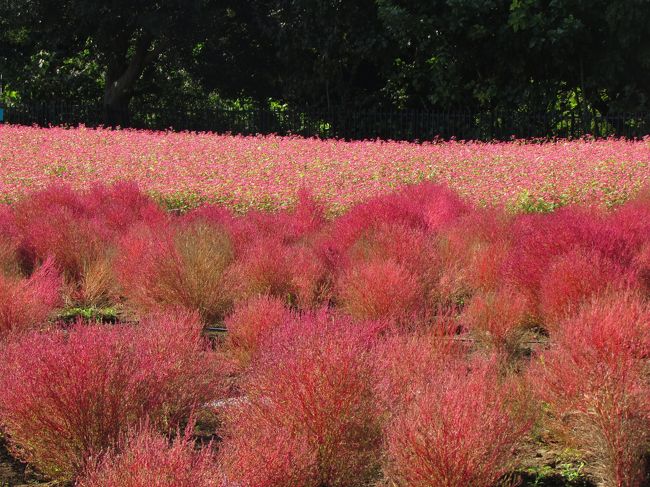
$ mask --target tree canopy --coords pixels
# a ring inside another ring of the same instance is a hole
[[[453,109],[491,110],[501,108],[528,110],[582,104],[602,113],[650,109],[650,2],[644,0],[335,0],[6,0],[0,4],[0,70],[5,85],[4,102],[54,99],[99,104],[116,123],[132,103],[160,106],[265,105],[279,103],[306,110],[328,110],[334,107],[389,110],[400,109],[446,110]]]

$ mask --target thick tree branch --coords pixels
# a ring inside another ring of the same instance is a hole
[[[158,54],[157,49],[150,50],[154,38],[149,34],[145,33],[137,40],[134,53],[129,62],[124,72],[120,74],[111,69],[107,70],[107,74],[104,105],[112,105],[121,99],[128,98],[127,94],[131,89],[144,70],[147,64],[151,62]]]

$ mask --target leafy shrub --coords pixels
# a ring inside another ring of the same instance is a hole
[[[495,359],[476,359],[464,366],[439,372],[421,386],[411,403],[393,418],[387,427],[386,440],[387,454],[385,472],[390,485],[415,487],[444,486],[492,487],[512,468],[514,460],[513,448],[521,443],[530,426],[527,416],[508,410],[510,394],[507,386],[500,384],[497,375],[498,364]]]
[[[10,207],[1,204],[0,209],[0,274],[9,277],[15,277],[22,276],[23,270],[20,260],[19,251],[20,238],[13,214]]]
[[[8,439],[10,448],[15,455],[55,479],[70,479],[82,471],[91,456],[113,446],[127,429],[149,418],[152,427],[167,430],[175,427],[188,416],[192,408],[218,397],[220,386],[220,374],[212,354],[204,350],[199,319],[194,315],[178,313],[172,315],[151,317],[138,326],[116,325],[110,326],[78,324],[69,331],[53,331],[46,333],[33,333],[7,345],[0,355],[0,424]]]
[[[288,263],[290,299],[292,305],[303,310],[315,309],[324,305],[331,299],[333,277],[322,258],[313,247],[305,245],[295,245],[288,250]]]
[[[352,269],[366,266],[373,263],[391,261],[401,266],[416,279],[421,288],[421,299],[434,305],[438,298],[441,261],[432,237],[420,229],[408,227],[399,223],[381,223],[363,232],[348,250],[335,273],[344,274]]]
[[[81,275],[76,283],[68,283],[65,290],[68,305],[80,304],[84,307],[100,307],[109,306],[119,298],[119,287],[116,281],[114,270],[114,262],[115,254],[112,248],[103,255],[84,263]]]
[[[501,269],[507,256],[510,245],[509,236],[509,229],[511,222],[507,217],[498,211],[485,209],[477,209],[462,216],[441,231],[438,237],[438,249],[443,268],[442,275],[442,280],[448,282],[457,282],[456,286],[472,293],[478,290],[494,290],[501,283]]]
[[[385,319],[402,321],[414,316],[421,310],[424,300],[422,285],[415,274],[402,265],[392,260],[375,260],[363,262],[353,266],[338,279],[337,286],[337,299],[342,309],[356,319]]]
[[[231,287],[230,291],[236,301],[244,301],[251,297],[262,294],[266,294],[286,299],[290,294],[290,274],[289,261],[286,247],[277,236],[271,237],[259,237],[238,254],[238,259],[228,271],[229,283]]]
[[[499,351],[511,355],[515,354],[521,345],[520,341],[523,331],[531,325],[534,312],[529,298],[524,294],[508,287],[504,287],[494,291],[486,291],[478,293],[472,297],[468,304],[464,309],[461,319],[463,324],[484,342],[495,347]]]
[[[239,251],[243,250],[260,240],[272,238],[276,239],[283,245],[291,245],[307,241],[319,233],[326,223],[323,206],[317,202],[307,191],[301,190],[298,194],[298,201],[292,209],[273,212],[251,210],[239,217],[233,217],[228,210],[221,207],[209,205],[198,209],[192,213],[226,227],[232,236],[235,248]],[[189,213],[188,218],[196,218]]]
[[[28,278],[6,277],[0,274],[0,337],[4,337],[9,334],[23,332],[42,324],[61,302],[60,292],[61,286],[61,279],[51,260],[46,260],[44,264],[39,268]]]
[[[375,260],[393,260],[413,271],[421,271],[432,264],[431,259],[433,246],[422,229],[413,229],[401,224],[393,224],[381,223],[376,226],[363,232],[350,248],[348,252],[348,262],[355,263]]]
[[[650,445],[650,386],[647,379],[647,360],[650,355],[650,309],[634,294],[620,294],[598,297],[578,314],[562,324],[556,335],[552,348],[543,354],[530,370],[529,378],[540,396],[550,407],[550,423],[554,429],[592,460],[602,480],[608,484],[624,487],[640,487],[644,478],[643,456]]]
[[[597,248],[596,244],[599,240],[599,233],[600,215],[594,212],[573,207],[566,207],[549,214],[540,214],[520,215],[514,222],[511,228],[511,237],[513,244],[508,257],[504,263],[504,277],[530,294],[531,298],[537,299],[542,278],[551,263],[556,257],[567,253],[579,247],[590,248]]]
[[[322,252],[327,256],[329,266],[337,267],[347,251],[363,234],[379,226],[386,225],[394,225],[432,233],[438,232],[469,211],[469,207],[455,194],[445,187],[429,183],[422,183],[417,185],[407,186],[397,192],[377,197],[355,206],[349,211],[337,219],[333,226],[330,237],[322,246]]]
[[[90,463],[76,485],[82,487],[209,487],[217,485],[219,476],[215,461],[215,454],[210,444],[196,451],[191,435],[189,427],[184,434],[177,436],[172,442],[149,426],[144,427],[131,432],[113,449],[107,454],[100,456],[98,460]]]
[[[232,299],[225,279],[226,271],[234,257],[231,241],[224,228],[198,220],[178,227],[166,225],[156,227],[142,226],[133,229],[120,243],[120,250],[116,265],[116,272],[123,292],[131,308],[138,314],[146,313],[161,308],[181,306],[199,312],[204,321],[209,323],[221,320],[230,309]]]
[[[384,417],[392,417],[405,409],[420,392],[421,385],[444,369],[448,368],[461,367],[467,356],[468,342],[453,339],[452,331],[446,323],[438,323],[438,328],[412,334],[393,334],[380,341],[373,351],[373,363],[376,400]]]
[[[315,234],[321,230],[326,223],[324,206],[318,202],[309,191],[302,189],[298,193],[297,203],[291,211],[278,214],[279,225],[276,225],[276,232],[278,227],[283,228],[283,234],[286,243],[293,243],[305,239]]]
[[[603,256],[597,251],[589,249],[577,249],[557,257],[551,261],[548,269],[541,279],[540,284],[540,312],[546,324],[552,328],[556,327],[558,322],[567,314],[574,313],[580,308],[584,301],[608,289],[623,289],[631,284],[633,280],[631,274],[609,259]]]
[[[264,354],[244,388],[246,399],[231,407],[227,417],[220,457],[228,485],[265,486],[353,486],[366,484],[378,475],[381,441],[376,405],[373,396],[370,352],[379,328],[375,325],[365,325],[342,318],[334,319],[321,313],[307,315],[278,329],[271,338]]]
[[[607,255],[611,258],[616,255],[619,259],[633,260],[634,256],[650,239],[650,192],[646,187],[636,198],[617,208],[611,214],[607,223],[607,229],[610,236],[607,247],[609,251]]]
[[[106,304],[113,293],[112,285],[113,277],[106,277],[111,268],[110,255],[116,239],[135,223],[142,221],[163,221],[164,215],[149,198],[139,192],[136,186],[126,183],[119,183],[109,187],[97,185],[85,193],[76,192],[66,185],[55,185],[34,193],[18,202],[14,210],[15,219],[21,241],[20,248],[27,267],[32,268],[51,255],[66,280],[67,298],[76,303],[99,306]]]
[[[640,290],[647,296],[650,295],[650,245],[644,245],[635,257],[633,264],[633,268],[636,275],[636,284]]]
[[[259,357],[261,345],[275,330],[283,325],[293,317],[285,307],[283,301],[277,298],[262,295],[251,299],[238,305],[232,314],[226,318],[225,323],[228,331],[224,345],[225,351],[241,368],[245,368],[255,359]]]

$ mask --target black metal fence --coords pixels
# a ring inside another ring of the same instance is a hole
[[[639,138],[650,134],[650,113],[630,113],[602,115],[591,111],[566,110],[538,111],[508,111],[504,110],[480,112],[466,111],[356,111],[341,109],[319,112],[261,109],[222,109],[165,108],[133,106],[128,114],[117,114],[122,126],[160,130],[166,129],[241,134],[294,134],[309,136],[355,139],[431,140],[437,138],[447,139],[506,140],[512,138],[574,138],[586,136],[605,137],[613,136]],[[41,126],[58,125],[75,126],[81,124],[92,127],[107,125],[102,106],[61,103],[33,103],[5,107],[5,121],[9,123]]]

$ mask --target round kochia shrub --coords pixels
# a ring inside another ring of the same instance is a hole
[[[566,315],[575,314],[587,300],[607,290],[619,292],[629,286],[634,281],[632,273],[594,250],[577,249],[562,255],[552,260],[540,284],[540,312],[549,328],[553,331]]]
[[[389,485],[415,487],[439,486],[444,487],[468,486],[475,487],[492,487],[506,474],[511,471],[515,459],[514,448],[521,444],[531,424],[526,414],[509,409],[513,396],[508,386],[498,382],[498,360],[478,358],[464,364],[453,362],[454,367],[440,368],[427,380],[419,385],[409,404],[388,423],[386,434],[386,463],[385,472]]]
[[[240,304],[236,307],[233,313],[226,318],[225,322],[228,332],[225,339],[224,347],[225,353],[239,368],[244,369],[257,359],[261,351],[263,342],[272,334],[274,330],[292,319],[291,313],[284,305],[281,299],[264,295],[260,295]]]
[[[511,288],[504,287],[495,291],[483,291],[475,294],[464,309],[460,321],[477,337],[483,342],[506,354],[515,354],[518,350],[525,330],[531,325],[532,307],[529,299],[525,294]]]
[[[337,297],[340,307],[356,319],[375,319],[404,320],[413,316],[421,310],[423,302],[423,288],[416,275],[410,271],[404,266],[392,260],[376,260],[368,262],[363,262],[352,267],[340,277],[337,283]]]
[[[48,260],[28,278],[8,277],[0,274],[0,339],[12,333],[21,333],[29,330],[43,323],[61,301],[60,295],[61,279],[51,260]]]
[[[130,433],[116,448],[89,465],[77,483],[78,487],[213,487],[218,485],[218,474],[214,451],[211,444],[196,450],[189,426],[183,435],[179,435],[170,443],[167,437],[158,433],[148,425]]]
[[[87,192],[75,191],[68,186],[57,184],[31,194],[17,203],[12,209],[20,245],[19,249],[24,265],[31,269],[50,256],[65,279],[65,294],[68,301],[84,305],[108,305],[115,293],[112,263],[113,248],[117,239],[137,222],[162,222],[167,218],[153,200],[138,190],[137,185],[120,182],[111,186],[93,185]]]
[[[195,315],[177,313],[173,315],[151,317],[137,326],[123,325],[106,326],[78,324],[68,331],[33,333],[7,345],[0,355],[0,425],[7,437],[10,449],[16,456],[56,479],[71,479],[81,471],[91,456],[113,446],[127,429],[147,419],[152,427],[167,430],[187,418],[193,407],[219,397],[220,375],[212,352],[206,351],[201,335],[201,325]]]
[[[613,485],[623,487],[641,487],[650,472],[644,471],[644,457],[650,447],[650,381],[648,375],[648,361],[650,357],[650,306],[634,294],[619,293],[594,299],[580,313],[564,322],[555,334],[553,344],[530,369],[529,378],[540,398],[549,405],[549,425],[590,460],[604,485]]]
[[[180,307],[197,311],[203,320],[209,323],[222,319],[232,304],[228,292],[229,286],[224,282],[226,270],[234,258],[234,251],[228,234],[222,226],[198,219],[176,226],[169,223],[160,225],[136,227],[120,241],[118,257],[116,261],[116,273],[124,295],[130,308],[137,314],[154,311],[159,308]]]
[[[371,358],[371,351],[378,329],[377,325],[365,325],[346,318],[332,318],[322,314],[309,315],[280,327],[269,341],[264,356],[260,358],[243,389],[246,399],[233,404],[226,416],[226,427],[220,451],[220,459],[227,485],[258,487],[302,486],[306,487],[367,485],[378,477],[381,452],[381,431],[377,406],[373,396]]]

